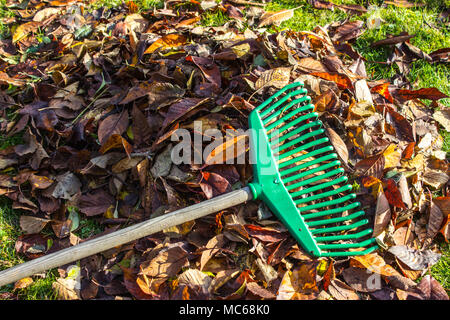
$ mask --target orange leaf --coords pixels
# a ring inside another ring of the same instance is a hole
[[[443,93],[436,88],[434,87],[430,87],[432,88],[424,88],[417,90],[413,90],[401,89],[397,90],[397,92],[400,96],[400,97],[405,100],[418,99],[416,98],[421,99],[438,100],[444,98],[448,98],[448,96]]]
[[[385,192],[386,198],[387,198],[390,205],[394,206],[399,208],[406,209],[406,207],[403,201],[402,196],[396,184],[393,179],[389,179],[387,182],[387,188]]]
[[[118,134],[112,134],[108,139],[101,147],[99,151],[103,154],[112,149],[117,148],[123,147],[128,157],[130,157],[130,154],[132,150],[132,146],[128,143],[128,141]]]
[[[371,253],[366,255],[361,256],[357,256],[351,257],[350,262],[350,266],[368,269],[371,272],[380,274],[384,276],[400,276],[402,275],[391,266],[386,263],[383,258],[376,253]]]
[[[402,159],[407,159],[405,160],[411,159],[412,155],[413,155],[414,149],[416,143],[414,142],[410,142],[404,150],[403,149],[402,155]]]
[[[388,89],[390,83],[385,83],[378,85],[371,88],[371,92],[375,92],[381,95],[385,98],[390,102],[393,103],[393,99]]]
[[[236,158],[245,153],[247,149],[245,145],[245,140],[247,136],[246,134],[242,134],[234,137],[232,139],[228,139],[223,143],[218,146],[212,150],[210,154],[206,157],[205,162],[208,165],[229,163],[232,159]]]
[[[143,53],[145,54],[149,54],[160,48],[163,49],[173,47],[177,47],[183,45],[187,42],[187,38],[185,36],[177,34],[169,34],[164,36],[152,43],[152,45]]]
[[[326,80],[335,82],[338,86],[340,89],[344,89],[353,88],[353,85],[349,77],[343,74],[337,73],[317,72],[312,72],[311,75],[319,77]]]
[[[366,176],[362,178],[363,187],[368,188],[376,184],[381,182],[382,181],[377,178],[372,176]]]

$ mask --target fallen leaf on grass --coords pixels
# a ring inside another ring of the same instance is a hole
[[[437,89],[438,88],[433,87],[431,88],[424,88],[416,90],[399,89],[396,92],[401,98],[405,100],[418,99],[422,99],[437,100],[445,98],[448,98],[448,96]]]
[[[422,270],[432,266],[439,261],[441,255],[429,250],[420,251],[409,247],[405,245],[397,245],[389,248],[388,251],[397,257],[401,261],[407,265],[410,269],[415,270]]]
[[[34,282],[32,278],[30,277],[25,277],[15,282],[14,286],[14,290],[20,289],[24,289],[31,285]]]
[[[26,216],[22,215],[20,218],[20,226],[23,231],[28,234],[31,234],[38,233],[52,220],[37,217],[33,216]]]
[[[260,21],[258,27],[259,28],[273,24],[279,25],[280,24],[284,21],[291,19],[294,15],[294,10],[298,9],[296,8],[292,9],[288,9],[275,12],[271,11],[266,12],[260,17]]]

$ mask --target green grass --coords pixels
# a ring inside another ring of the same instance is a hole
[[[21,234],[19,222],[20,213],[18,211],[11,209],[11,201],[4,198],[0,198],[0,240],[1,244],[0,249],[0,270],[6,269],[18,264],[25,262],[25,260],[15,252],[15,243],[17,239]],[[56,294],[52,288],[52,284],[56,279],[57,274],[56,269],[46,272],[45,278],[33,277],[34,281],[31,285],[25,288],[13,291],[14,284],[10,284],[2,287],[0,287],[0,293],[7,292],[13,292],[19,299],[28,300],[50,300],[56,298]]]
[[[80,225],[76,232],[74,232],[74,234],[83,239],[89,238],[89,237],[102,232],[104,231],[104,227],[97,222],[97,221],[90,219],[88,220],[82,220],[80,221]]]
[[[137,6],[139,10],[140,11],[144,11],[155,8],[162,8],[164,5],[164,1],[160,0],[135,0],[133,1]],[[121,5],[123,1],[121,0],[99,0],[90,4],[90,9],[95,9],[103,7],[110,8],[116,7]]]
[[[392,78],[398,71],[396,65],[389,66],[375,62],[385,62],[392,51],[390,47],[385,46],[374,48],[369,47],[374,42],[386,38],[388,34],[398,34],[405,31],[416,36],[409,41],[425,52],[429,53],[440,48],[450,47],[450,30],[437,20],[442,10],[439,6],[440,1],[427,0],[429,6],[412,9],[399,8],[392,6],[377,9],[379,16],[384,20],[379,29],[368,29],[355,41],[354,48],[367,59],[366,68],[369,76],[374,80]],[[318,25],[323,26],[333,22],[343,20],[348,17],[352,20],[359,20],[366,21],[372,13],[367,13],[360,16],[349,16],[341,10],[315,10],[311,5],[304,3],[299,9],[295,10],[293,18],[282,23],[279,29],[288,28],[296,31],[311,30]],[[445,64],[431,64],[425,61],[420,60],[412,63],[411,72],[408,76],[409,81],[419,87],[435,87],[450,96],[450,88],[448,84],[450,67]],[[267,10],[276,11],[289,8],[295,8],[299,6],[299,1],[290,1],[276,0],[267,6]],[[360,4],[365,1],[336,1],[334,3]],[[446,106],[450,106],[450,99],[444,99],[440,101]]]
[[[6,6],[6,0],[0,0],[0,39],[4,39],[10,36],[10,32],[9,27],[5,24],[1,21],[5,18],[13,17],[15,15],[13,11],[8,9]]]
[[[440,248],[442,253],[442,257],[436,264],[432,266],[430,272],[433,277],[446,289],[447,293],[450,293],[450,245],[444,242],[440,244]]]

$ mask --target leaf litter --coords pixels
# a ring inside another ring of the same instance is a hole
[[[21,211],[20,226],[24,234],[16,241],[16,251],[31,259],[86,241],[77,235],[85,221],[96,221],[106,233],[230,191],[248,182],[253,174],[249,164],[216,164],[223,152],[245,137],[238,134],[217,147],[202,165],[174,164],[169,157],[175,145],[169,137],[180,127],[211,142],[205,132],[197,132],[194,121],[201,119],[206,127],[220,131],[248,129],[247,118],[251,110],[281,87],[293,81],[303,81],[327,129],[328,134],[371,222],[381,250],[364,256],[345,259],[311,258],[302,251],[283,226],[265,209],[255,203],[247,203],[155,234],[80,261],[79,267],[58,268],[60,276],[53,286],[61,299],[416,299],[448,299],[448,294],[430,274],[414,282],[441,258],[435,239],[440,237],[449,242],[448,164],[439,128],[449,129],[449,116],[446,108],[438,101],[448,96],[434,88],[412,88],[411,84],[391,79],[371,81],[365,73],[364,61],[352,46],[352,41],[364,33],[366,25],[359,21],[339,21],[309,32],[279,31],[270,34],[267,29],[293,17],[297,8],[267,13],[260,3],[233,1],[213,2],[169,1],[164,8],[138,12],[132,1],[112,9],[87,10],[82,1],[41,3],[33,0],[26,5],[27,13],[9,22],[17,25],[10,39],[2,40],[0,86],[1,132],[8,136],[24,131],[23,143],[0,151],[0,194],[12,200],[12,207]],[[412,60],[422,59],[430,63],[446,62],[448,48],[443,48],[428,55],[408,42],[414,35],[402,33],[377,42],[371,46],[392,46],[392,54],[386,63],[395,63],[406,73]],[[317,9],[331,10],[335,8],[354,15],[368,11],[362,6],[339,5],[326,1],[308,1]],[[221,12],[231,18],[222,27],[201,26],[200,12]],[[34,280],[27,278],[16,283],[15,288],[27,287]],[[413,6],[405,1],[385,2],[400,7]],[[433,199],[431,191],[442,195]],[[38,27],[46,36],[37,35]]]

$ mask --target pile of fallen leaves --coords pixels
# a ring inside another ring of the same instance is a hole
[[[0,93],[1,131],[7,138],[23,132],[23,143],[0,151],[0,194],[12,200],[12,207],[21,211],[20,225],[24,233],[16,242],[16,251],[31,259],[86,241],[76,235],[83,221],[94,220],[105,228],[103,234],[214,197],[245,185],[252,179],[252,167],[247,164],[228,164],[176,165],[171,162],[172,135],[179,128],[187,129],[194,135],[194,121],[202,121],[202,135],[206,145],[211,138],[203,135],[208,128],[237,133],[248,128],[247,119],[250,112],[279,88],[293,81],[304,82],[362,205],[371,221],[380,249],[370,255],[336,259],[326,258],[314,259],[304,253],[280,222],[260,202],[251,202],[181,225],[59,268],[60,277],[53,285],[61,298],[70,299],[390,299],[448,299],[447,293],[427,271],[440,257],[435,240],[449,239],[448,162],[439,129],[449,130],[449,112],[438,100],[448,97],[435,88],[413,89],[406,76],[412,61],[423,59],[433,64],[448,61],[448,48],[427,55],[409,42],[410,35],[400,33],[373,45],[392,46],[392,55],[386,63],[396,63],[401,72],[390,80],[369,81],[364,60],[351,43],[365,31],[362,21],[342,21],[307,32],[284,31],[270,34],[265,29],[292,17],[293,9],[266,13],[261,5],[244,6],[242,1],[166,1],[163,9],[139,12],[133,2],[111,9],[87,10],[85,5],[77,1],[33,1],[19,2],[7,1],[16,16],[2,21],[11,27],[11,37],[0,42]],[[221,27],[201,26],[202,13],[221,11],[232,19]],[[16,283],[16,288],[26,287],[33,280],[25,279]],[[352,7],[356,14],[365,8]]]

